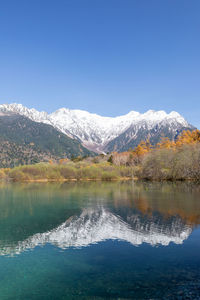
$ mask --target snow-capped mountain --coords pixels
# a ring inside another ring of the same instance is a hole
[[[184,240],[188,238],[192,230],[191,227],[183,223],[181,219],[177,217],[170,221],[162,223],[162,219],[153,218],[149,220],[144,220],[140,214],[133,214],[124,219],[101,206],[94,208],[87,208],[82,211],[80,215],[71,216],[68,220],[53,230],[43,233],[38,233],[30,237],[23,241],[20,241],[16,244],[7,246],[3,246],[0,240],[0,255],[11,255],[18,254],[29,249],[33,249],[37,246],[43,246],[48,243],[56,246],[62,249],[66,249],[70,247],[80,248],[108,240],[114,240],[125,241],[135,246],[141,245],[143,243],[147,243],[153,246],[161,244],[159,245],[167,246],[171,242],[178,244],[182,244]]]
[[[84,146],[91,150],[98,152],[118,150],[118,151],[127,150],[130,146],[134,146],[139,143],[141,139],[149,138],[153,142],[156,135],[158,139],[163,133],[171,138],[175,138],[183,129],[194,129],[178,112],[172,112],[168,114],[164,111],[156,111],[150,110],[143,114],[138,112],[132,111],[125,115],[117,117],[104,117],[81,110],[73,110],[62,108],[50,114],[44,112],[40,112],[34,109],[29,109],[20,104],[13,103],[0,105],[0,113],[3,114],[16,113],[27,117],[33,121],[49,124],[63,133],[82,142]]]

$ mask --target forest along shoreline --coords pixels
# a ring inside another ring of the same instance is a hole
[[[127,180],[173,181],[182,180],[189,180],[200,181],[200,130],[189,131],[183,131],[174,142],[164,137],[153,147],[149,140],[143,141],[135,148],[128,151],[119,153],[115,152],[104,155],[104,153],[94,157],[86,157],[64,158],[58,161],[41,162],[33,165],[23,165],[12,168],[0,168],[0,180],[4,181],[19,182],[37,182],[60,181],[104,181]]]

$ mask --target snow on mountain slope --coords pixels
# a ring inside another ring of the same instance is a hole
[[[29,109],[25,107],[21,104],[14,103],[12,104],[4,104],[0,105],[0,112],[6,114],[10,112],[15,114],[16,113],[24,116],[27,117],[32,120],[38,122],[42,122],[46,121],[46,123],[50,124],[50,122],[48,120],[48,114],[45,112],[40,112],[34,109],[35,108]]]
[[[126,222],[119,216],[111,212],[100,206],[100,207],[94,209],[92,208],[84,209],[79,216],[72,216],[65,222],[53,230],[43,233],[38,233],[30,237],[25,240],[9,246],[2,246],[0,240],[0,255],[11,255],[18,254],[29,249],[33,249],[37,246],[43,246],[48,243],[56,246],[62,249],[66,249],[70,247],[80,248],[108,240],[116,240],[125,241],[135,246],[141,245],[143,243],[147,243],[153,246],[160,244],[166,247],[171,242],[178,244],[182,244],[185,239],[191,234],[192,228],[183,223],[179,218],[172,220],[170,224],[163,223],[158,223],[152,218],[147,224],[138,214],[129,216],[130,223]]]
[[[39,112],[34,109],[29,109],[20,104],[12,103],[14,104],[6,104],[0,105],[0,113],[17,113],[25,116],[36,122],[41,122],[52,125],[57,129],[71,137],[78,139],[82,142],[84,146],[92,150],[99,152],[103,151],[109,142],[115,139],[131,127],[136,126],[141,129],[144,125],[149,130],[160,124],[168,126],[173,125],[173,129],[176,130],[176,126],[186,128],[190,126],[182,116],[176,112],[172,112],[168,114],[164,111],[156,111],[150,110],[143,114],[138,112],[132,111],[125,115],[117,117],[104,117],[81,110],[73,110],[62,108],[50,114],[43,112]]]

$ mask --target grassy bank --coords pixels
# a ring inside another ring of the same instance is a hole
[[[86,180],[100,180],[104,181],[126,179],[132,179],[134,174],[133,173],[133,167],[119,166],[112,165],[107,162],[97,164],[93,164],[85,162],[73,162],[69,161],[67,164],[63,165],[57,164],[41,163],[33,165],[26,165],[18,167],[11,169],[0,169],[0,177],[2,180],[19,181],[51,181]]]

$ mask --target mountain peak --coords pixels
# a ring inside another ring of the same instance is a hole
[[[181,118],[179,117],[183,118],[179,113],[175,111],[171,111],[169,114],[170,117],[175,118]]]

